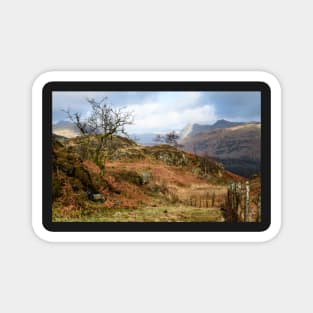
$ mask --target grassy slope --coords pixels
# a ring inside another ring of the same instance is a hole
[[[171,205],[152,207],[141,207],[134,209],[109,209],[102,207],[94,213],[89,215],[74,218],[69,217],[61,218],[55,218],[55,221],[60,221],[75,222],[79,221],[84,222],[128,222],[132,221],[141,222],[185,222],[189,221],[200,222],[216,222],[220,222],[224,220],[219,209],[217,208],[198,208],[182,205],[175,205],[169,206]]]

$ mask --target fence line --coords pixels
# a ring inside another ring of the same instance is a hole
[[[190,196],[189,199],[185,200],[185,203],[190,206],[201,208],[207,208],[214,207],[215,203],[216,196],[215,192],[211,193],[211,195],[208,191],[205,195],[195,196]]]
[[[224,205],[221,209],[225,219],[225,221],[230,222],[247,222],[251,221],[251,209],[250,204],[251,200],[250,191],[250,184],[247,180],[245,184],[232,182],[228,186],[227,196],[226,196]],[[256,215],[256,219],[253,218],[253,221],[261,222],[261,195],[259,194],[256,202],[257,208]]]

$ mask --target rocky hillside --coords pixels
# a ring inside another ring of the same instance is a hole
[[[227,182],[242,178],[229,172],[219,163],[208,158],[199,156],[183,151],[178,150],[174,147],[167,145],[158,145],[150,147],[138,145],[130,139],[119,137],[114,137],[109,147],[103,153],[102,159],[105,164],[104,173],[92,160],[92,152],[96,144],[96,137],[83,138],[79,137],[68,139],[53,135],[53,216],[55,220],[61,220],[86,216],[105,209],[129,209],[162,206],[168,207],[171,205],[188,201],[190,197],[210,192],[216,194],[215,205],[220,205],[224,200]],[[88,151],[84,143],[88,139]]]

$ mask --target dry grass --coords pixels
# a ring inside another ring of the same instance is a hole
[[[116,210],[112,209],[103,209],[98,213],[87,216],[79,217],[55,218],[55,221],[71,222],[75,221],[88,222],[222,222],[223,218],[219,209],[214,208],[198,208],[179,205],[177,206],[144,207],[136,209],[120,209]]]

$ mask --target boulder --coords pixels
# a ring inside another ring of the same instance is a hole
[[[88,200],[96,202],[102,202],[106,200],[105,196],[103,194],[99,193],[93,193],[92,191],[88,191],[87,194],[87,196]]]
[[[147,171],[142,171],[140,174],[142,181],[143,186],[144,184],[148,184],[151,179],[151,173]]]

